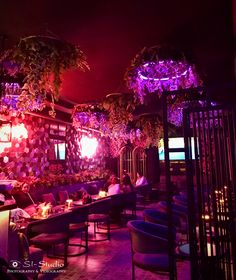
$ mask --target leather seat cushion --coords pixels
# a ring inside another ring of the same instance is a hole
[[[30,243],[37,246],[49,246],[55,244],[64,243],[68,238],[68,234],[66,233],[51,233],[53,234],[46,233],[42,233],[30,239]]]
[[[104,214],[90,214],[88,217],[88,221],[91,222],[101,222],[106,221],[110,219],[109,216],[110,215]]]
[[[83,231],[87,229],[88,227],[88,225],[84,222],[80,223],[74,223],[69,225],[69,230],[72,231]]]

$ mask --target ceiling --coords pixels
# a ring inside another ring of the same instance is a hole
[[[183,0],[175,1],[167,0],[163,1],[155,0],[76,0],[58,1],[7,0],[0,3],[0,34],[7,35],[7,48],[20,40],[18,39],[31,35],[47,35],[51,33],[60,38],[79,45],[86,55],[91,71],[83,72],[75,70],[66,72],[63,76],[63,85],[61,93],[63,97],[76,103],[100,100],[108,94],[115,92],[127,92],[123,76],[135,55],[145,46],[149,47],[163,43],[170,43],[182,49],[188,57],[192,59],[200,70],[207,85],[231,80],[233,76],[233,28],[230,1],[212,0],[201,0],[195,1]]]

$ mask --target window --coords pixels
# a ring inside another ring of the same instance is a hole
[[[64,161],[66,158],[66,125],[63,124],[51,123],[49,128],[50,146],[49,150],[48,155],[50,161]]]
[[[55,139],[50,139],[49,157],[49,160],[65,160],[66,154],[66,146],[64,141]]]

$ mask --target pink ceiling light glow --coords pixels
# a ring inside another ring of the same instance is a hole
[[[81,151],[81,157],[84,158],[92,158],[96,153],[98,145],[98,140],[94,137],[82,136],[82,137],[80,141]]]

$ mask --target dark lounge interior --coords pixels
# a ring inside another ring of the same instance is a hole
[[[202,0],[192,2],[186,0],[161,2],[156,0],[84,1],[19,1],[11,0],[0,4],[0,280],[23,280],[132,279],[230,280],[236,278],[236,204],[235,200],[236,184],[236,56],[235,49],[236,27],[236,1]]]

